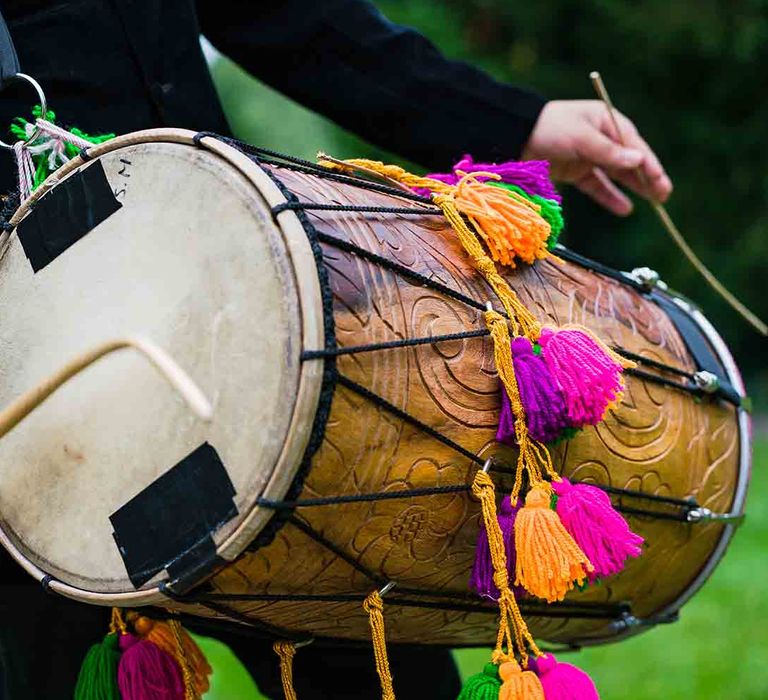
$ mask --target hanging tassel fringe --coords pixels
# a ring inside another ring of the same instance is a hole
[[[567,327],[554,331],[546,327],[541,332],[539,342],[542,348],[542,355],[564,396],[570,425],[577,428],[587,425],[596,425],[602,420],[608,409],[619,401],[623,393],[622,369],[635,365],[612,351],[587,330],[580,327]]]
[[[553,442],[560,438],[569,426],[567,410],[563,394],[541,354],[541,347],[533,344],[526,338],[521,336],[512,340],[511,347],[514,370],[525,415],[528,432],[534,440],[544,443]],[[503,443],[513,445],[517,443],[510,401],[506,392],[502,392],[502,405],[497,436],[497,440]]]
[[[279,658],[281,679],[285,700],[297,700],[293,682],[293,662],[296,652],[296,647],[294,643],[287,641],[278,641],[273,644],[273,649]]]
[[[545,700],[544,690],[538,677],[531,670],[523,670],[515,660],[512,659],[503,663],[499,667],[499,675],[503,681],[499,693],[499,700]]]
[[[185,694],[188,700],[193,700],[207,692],[210,687],[209,677],[212,673],[212,669],[205,656],[197,644],[177,620],[162,621],[129,612],[128,619],[132,624],[135,632],[138,637],[154,644],[160,649],[174,659],[182,673],[185,689]]]
[[[518,512],[515,523],[515,543],[517,556],[516,577],[515,582],[521,585],[530,593],[549,602],[560,601],[575,585],[582,585],[593,568],[589,560],[563,526],[556,512],[550,508],[550,492],[539,486],[530,490],[526,497],[525,507]]]
[[[546,700],[599,700],[599,696],[593,681],[585,672],[570,664],[557,662],[554,656],[549,653],[537,659],[537,672]]]
[[[395,700],[393,681],[388,661],[383,612],[383,599],[377,590],[367,596],[363,604],[363,608],[368,615],[373,644],[376,669],[380,679],[382,700]]]
[[[487,663],[482,672],[468,678],[461,690],[457,700],[498,700],[500,688],[502,684],[498,672],[498,666],[493,663]]]
[[[481,525],[478,534],[474,563],[470,579],[470,588],[482,596],[497,600],[500,594],[499,590],[493,580],[494,573],[487,533],[485,526]],[[519,505],[512,506],[510,496],[505,496],[502,500],[497,519],[502,536],[506,557],[507,572],[509,576],[514,576],[515,563],[516,559],[514,546],[514,524]],[[514,590],[515,595],[524,594],[524,589]]]
[[[101,642],[92,646],[86,655],[80,670],[74,694],[74,700],[121,700],[117,679],[118,667],[121,654],[117,632],[109,632]]]
[[[118,669],[118,683],[122,700],[187,700],[181,672],[174,659],[151,642],[141,639],[131,634],[121,634],[119,643],[122,654]]]
[[[557,497],[556,510],[565,528],[592,563],[594,570],[590,576],[591,579],[608,577],[621,571],[629,557],[638,557],[642,552],[643,538],[632,532],[626,521],[614,508],[609,497],[602,489],[586,484],[573,484],[567,479],[563,478],[552,485]]]

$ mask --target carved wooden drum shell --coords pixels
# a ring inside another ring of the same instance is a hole
[[[481,313],[492,292],[474,271],[447,223],[428,206],[383,187],[324,173],[183,131],[158,130],[130,135],[91,149],[89,162],[76,159],[17,213],[0,270],[2,405],[90,342],[114,334],[142,334],[166,348],[215,404],[212,424],[198,422],[138,358],[114,357],[76,377],[0,442],[2,541],[22,565],[55,592],[99,605],[160,605],[176,612],[251,626],[259,636],[367,640],[369,628],[361,600],[390,580],[398,585],[385,597],[387,636],[391,642],[480,646],[495,640],[497,608],[468,591],[480,510],[467,489],[477,468],[494,456],[496,490],[510,489],[515,452],[494,442],[500,389]],[[709,519],[710,514],[741,514],[749,473],[749,432],[738,371],[721,339],[696,309],[666,293],[562,251],[563,261],[548,260],[505,273],[511,285],[541,322],[585,324],[612,346],[641,359],[621,402],[601,424],[552,449],[560,473],[604,487],[648,546],[621,574],[552,605],[524,598],[520,606],[537,638],[568,644],[606,642],[673,617],[720,560],[735,524]],[[33,272],[29,250],[34,231],[49,226],[56,191],[67,186],[70,210],[91,206],[80,181],[98,167],[119,207]],[[720,389],[706,394],[700,380],[713,374]],[[63,320],[48,324],[52,308]]]

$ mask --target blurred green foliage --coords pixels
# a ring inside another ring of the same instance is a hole
[[[768,317],[768,297],[759,288],[768,258],[768,102],[764,97],[768,59],[768,3],[763,0],[699,0],[624,2],[617,0],[557,0],[541,3],[517,3],[506,0],[383,0],[377,4],[394,20],[417,27],[450,56],[482,66],[499,79],[532,87],[550,98],[593,98],[588,71],[600,69],[617,106],[632,118],[662,159],[677,187],[668,208],[700,256],[730,288],[762,317]],[[646,205],[639,201],[635,215],[623,221],[601,211],[576,192],[566,192],[567,227],[563,242],[576,250],[623,269],[646,265],[658,270],[666,281],[700,304],[734,350],[760,406],[761,386],[768,386],[768,371],[761,360],[768,346],[717,298],[683,259]],[[311,158],[319,148],[344,156],[370,156],[393,159],[396,155],[383,153],[252,80],[225,60],[213,66],[218,87],[235,132],[248,141]],[[457,149],[461,147],[461,132],[456,133]]]

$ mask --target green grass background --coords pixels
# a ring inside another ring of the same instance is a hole
[[[768,540],[768,440],[763,438],[756,444],[753,477],[747,505],[748,517],[737,533],[724,560],[697,596],[683,608],[679,622],[658,627],[627,641],[561,656],[589,672],[597,685],[603,700],[670,700],[685,699],[708,700],[766,700],[768,696],[768,598],[765,591],[765,581],[768,574],[765,551]],[[204,700],[258,700],[262,697],[246,671],[223,643],[203,637],[201,642],[215,670],[211,690]],[[488,648],[457,651],[457,661],[464,676],[478,672],[488,658]],[[296,657],[295,673],[301,673],[301,654]]]

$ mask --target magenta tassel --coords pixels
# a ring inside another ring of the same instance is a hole
[[[502,182],[518,186],[530,195],[536,195],[562,203],[562,198],[555,188],[550,178],[549,171],[550,165],[548,161],[509,161],[498,164],[475,163],[470,155],[465,155],[459,162],[454,165],[454,171],[471,172],[490,172],[500,176]]]
[[[541,356],[534,353],[532,343],[526,337],[515,337],[511,344],[514,369],[525,414],[528,431],[532,438],[540,442],[551,442],[557,439],[570,424],[567,410],[562,392],[555,381],[549,368]],[[502,387],[502,404],[496,440],[505,444],[516,445],[514,421],[508,396]]]
[[[122,700],[185,700],[185,690],[181,672],[175,660],[153,643],[128,634],[122,634],[119,640],[119,645],[122,652],[118,668],[118,683]]]
[[[602,420],[609,406],[618,399],[622,391],[622,366],[609,357],[593,338],[578,329],[567,329],[556,331],[544,328],[538,341],[542,347],[542,354],[564,396],[570,425],[576,429],[586,425],[596,425]]]
[[[643,538],[632,532],[624,518],[614,509],[609,497],[603,490],[588,484],[573,484],[565,478],[558,482],[553,482],[552,486],[558,496],[556,510],[563,524],[593,565],[595,571],[590,574],[590,579],[604,578],[615,574],[622,570],[628,557],[637,557],[642,553]]]
[[[536,658],[535,671],[540,679],[546,700],[599,700],[599,695],[593,681],[585,672],[570,664],[557,662],[554,656],[549,654]]]
[[[474,563],[469,584],[470,588],[482,596],[497,600],[500,593],[493,579],[494,571],[491,559],[486,529],[482,524],[478,534]],[[510,579],[514,579],[515,564],[514,525],[516,515],[521,505],[512,506],[510,496],[505,496],[502,500],[497,516],[502,533],[506,554],[508,572]],[[518,597],[525,591],[518,587],[513,587],[514,594]]]

